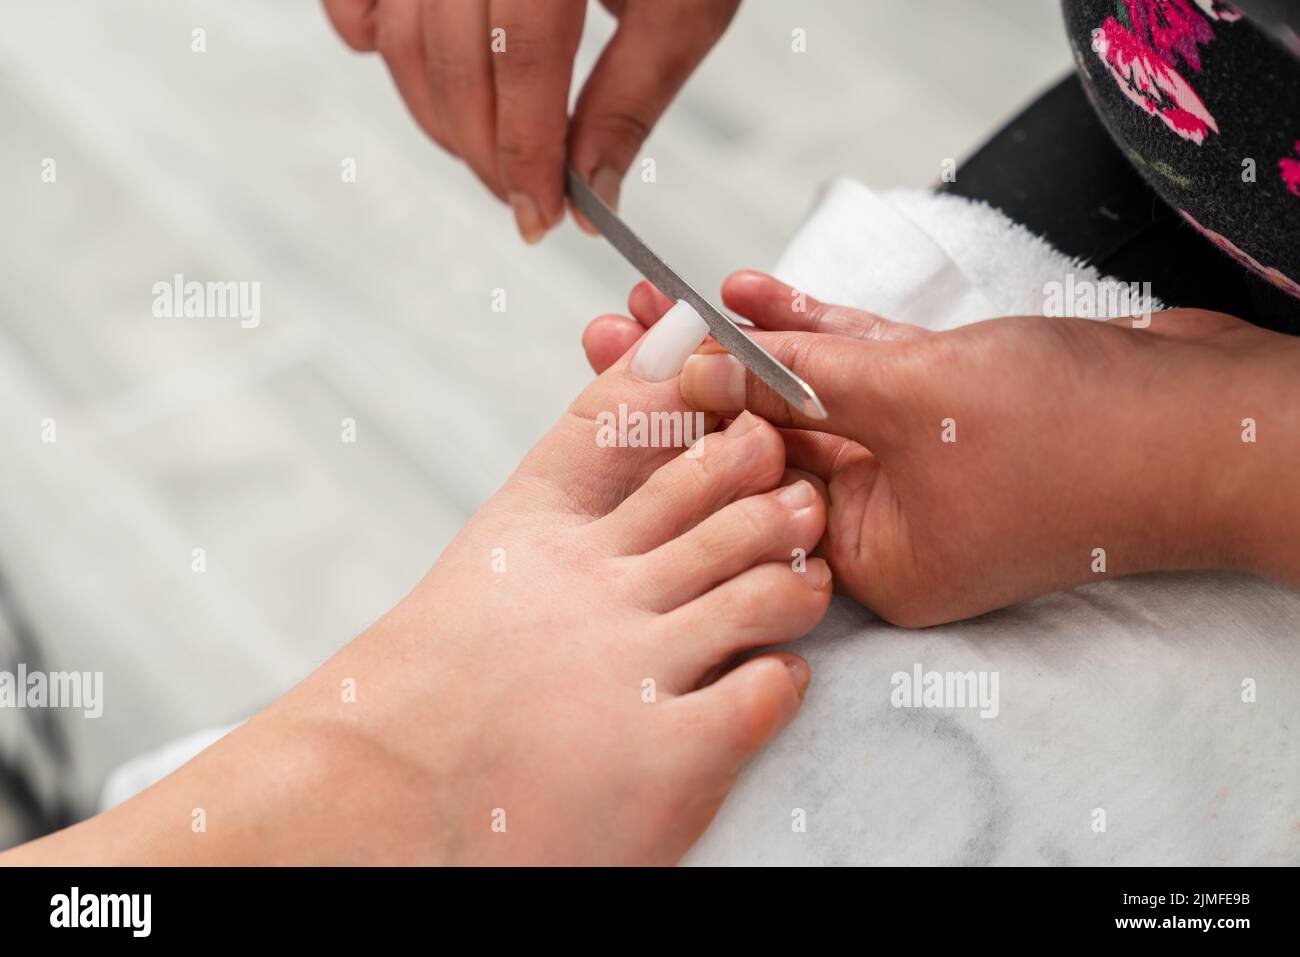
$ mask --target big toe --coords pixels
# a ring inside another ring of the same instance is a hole
[[[585,388],[558,423],[527,455],[515,473],[552,489],[572,510],[594,518],[607,514],[660,467],[683,452],[715,428],[718,418],[687,408],[675,379],[651,383],[630,372],[634,350],[621,356]],[[600,332],[593,344],[603,362],[613,346]]]

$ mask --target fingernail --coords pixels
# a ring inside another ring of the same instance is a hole
[[[546,230],[539,208],[534,200],[528,194],[520,192],[509,192],[508,197],[509,203],[514,213],[518,229],[525,241],[531,244],[537,243],[544,237]]]
[[[808,481],[802,479],[792,485],[782,488],[777,494],[777,500],[783,505],[792,509],[799,509],[812,505],[817,497],[816,491]]]
[[[603,166],[596,169],[589,180],[594,192],[612,209],[617,209],[622,178],[621,174],[612,168]]]
[[[829,567],[823,559],[812,559],[807,562],[803,575],[806,584],[815,590],[820,590],[825,588],[831,580],[831,573]]]
[[[680,386],[683,397],[694,409],[724,413],[735,412],[745,408],[745,370],[742,364],[729,354],[719,353],[706,355],[692,355],[686,361],[681,373]]]
[[[802,701],[810,684],[811,674],[808,664],[800,658],[788,658],[785,662],[793,680],[800,699]]]
[[[632,373],[645,381],[654,382],[666,381],[678,375],[687,359],[708,335],[708,325],[687,302],[679,300],[642,338],[630,367]]]
[[[760,418],[745,410],[732,421],[731,425],[727,428],[726,433],[730,438],[738,438],[751,431],[759,425]]]

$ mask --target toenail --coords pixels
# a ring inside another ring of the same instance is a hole
[[[806,584],[815,590],[821,590],[829,584],[831,576],[829,567],[824,561],[814,560],[808,562],[803,573]]]
[[[792,509],[804,508],[813,504],[817,497],[816,491],[808,481],[802,479],[794,484],[783,488],[777,493],[777,499],[783,505]]]
[[[651,382],[667,381],[679,375],[687,359],[700,345],[709,334],[708,326],[693,308],[679,299],[642,339],[631,365],[631,372],[639,378]]]
[[[701,411],[731,412],[743,409],[745,405],[746,381],[744,366],[730,354],[695,354],[687,359],[680,376],[680,388],[683,398],[693,407]]]
[[[804,698],[810,682],[811,674],[808,665],[801,658],[788,658],[785,662],[793,680],[800,699]]]
[[[737,438],[746,434],[758,426],[761,421],[759,417],[746,410],[736,417],[726,431],[727,435],[732,438]]]

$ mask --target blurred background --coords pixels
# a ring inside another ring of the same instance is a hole
[[[7,0],[0,16],[0,623],[0,670],[104,672],[104,715],[0,708],[0,848],[91,811],[109,770],[184,733],[244,717],[296,681],[399,599],[590,377],[578,336],[595,314],[621,311],[635,275],[610,248],[567,225],[532,249],[517,238],[510,214],[410,122],[379,59],[350,53],[312,0]],[[706,295],[735,267],[770,267],[825,179],[844,173],[878,186],[930,184],[1071,65],[1055,0],[751,0],[645,145],[658,179],[625,182],[620,212]],[[188,280],[260,283],[261,321],[154,319],[152,287],[179,272]],[[576,74],[582,78],[613,29],[613,20],[592,3]],[[807,53],[791,52],[794,28],[807,30]],[[206,30],[206,53],[191,52],[193,29]],[[342,442],[342,420],[355,421],[355,442]],[[356,160],[356,183],[340,176],[347,159]],[[495,289],[505,290],[506,311],[491,310]]]

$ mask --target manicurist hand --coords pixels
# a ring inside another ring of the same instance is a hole
[[[759,326],[758,341],[815,387],[831,415],[828,423],[805,420],[710,340],[679,375],[682,397],[694,408],[730,416],[746,408],[785,428],[788,465],[822,478],[828,498],[827,532],[821,547],[839,588],[894,623],[917,627],[969,617],[1034,595],[1107,577],[1151,570],[1234,568],[1300,583],[1300,526],[1300,342],[1219,313],[1185,308],[1154,314],[1148,328],[1133,328],[1133,321],[1010,316],[938,333],[805,298],[770,276],[743,271],[730,276],[722,291],[727,305]],[[588,326],[583,344],[598,371],[623,353],[670,303],[644,282],[634,288],[629,304],[636,320],[604,316]]]
[[[345,42],[357,51],[381,53],[405,102],[424,131],[445,150],[463,159],[497,197],[511,204],[522,237],[533,243],[564,218],[563,168],[567,158],[609,205],[616,206],[621,179],[660,115],[729,24],[740,0],[604,0],[604,5],[620,23],[582,90],[571,119],[567,110],[571,76],[587,5],[583,0],[323,0],[329,18]]]

